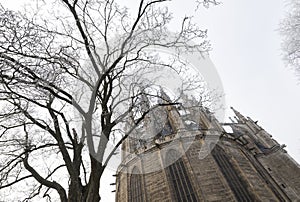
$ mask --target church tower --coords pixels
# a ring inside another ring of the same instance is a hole
[[[220,123],[209,110],[201,106],[196,106],[194,101],[190,100],[183,106],[165,106],[156,110],[148,116],[143,127],[138,128],[122,145],[123,152],[122,160],[116,175],[116,202],[173,201],[184,202],[213,201],[300,201],[300,166],[289,155],[284,149],[284,145],[280,145],[268,133],[249,117],[245,117],[232,107],[236,119],[230,123]]]

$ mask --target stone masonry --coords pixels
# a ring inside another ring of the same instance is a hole
[[[116,202],[147,201],[151,202],[172,201],[300,201],[300,168],[298,163],[294,161],[284,149],[284,145],[281,145],[268,133],[249,117],[245,117],[233,108],[236,117],[236,122],[220,124],[207,109],[200,107],[195,111],[182,115],[179,108],[174,106],[164,109],[168,115],[167,122],[169,129],[159,131],[157,135],[142,141],[137,138],[128,138],[123,144],[123,157],[116,176]],[[224,130],[225,126],[232,129]]]

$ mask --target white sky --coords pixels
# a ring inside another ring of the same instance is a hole
[[[281,59],[281,55],[280,46],[281,40],[277,31],[279,22],[284,16],[284,2],[271,0],[258,1],[240,0],[224,0],[221,5],[207,9],[201,9],[196,12],[194,21],[198,23],[202,28],[207,28],[208,32],[213,48],[211,54],[211,58],[217,69],[222,80],[228,107],[233,106],[244,115],[250,117],[255,120],[281,144],[286,144],[288,153],[297,161],[300,162],[300,137],[299,135],[300,127],[298,115],[300,114],[300,84],[297,84],[297,80],[293,72],[286,67]],[[102,184],[102,201],[113,201],[114,195],[110,190],[114,190],[114,186],[109,186],[110,183],[114,182],[114,178],[108,177],[115,173],[107,169]],[[179,0],[175,0],[176,4],[174,14],[177,17],[187,14],[194,15],[194,9],[185,1]],[[17,0],[0,0],[1,3],[10,5],[15,7]],[[229,116],[233,114],[228,110]]]
[[[225,91],[227,104],[234,107],[246,116],[250,116],[253,120],[258,120],[260,125],[276,139],[281,144],[286,144],[288,153],[300,163],[300,135],[299,137],[300,126],[298,116],[300,113],[300,85],[293,72],[285,66],[282,60],[280,47],[281,39],[277,31],[279,22],[284,16],[284,2],[268,0],[262,1],[228,0],[221,5],[206,11],[203,19],[209,19],[205,24],[209,31],[209,35],[214,49],[211,53],[211,57],[221,77]]]

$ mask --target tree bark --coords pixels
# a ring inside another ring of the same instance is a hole
[[[100,191],[100,179],[104,170],[104,166],[91,156],[90,155],[91,163],[91,172],[88,185],[86,192],[86,202],[99,202],[100,200],[99,189]]]

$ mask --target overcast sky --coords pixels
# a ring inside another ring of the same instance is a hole
[[[201,9],[194,13],[194,9],[190,7],[187,1],[176,0],[174,16],[178,17],[186,14],[195,15],[194,21],[198,23],[202,28],[207,28],[209,36],[213,49],[210,54],[212,60],[221,78],[224,88],[227,107],[233,106],[244,115],[250,117],[255,120],[281,144],[286,144],[288,153],[296,160],[300,163],[300,125],[298,117],[300,113],[300,87],[293,72],[285,66],[281,56],[280,46],[281,40],[277,30],[279,22],[284,16],[284,2],[271,0],[258,1],[240,0],[224,0],[221,5],[207,9]],[[115,180],[112,178],[106,178],[102,183],[102,201],[112,201],[114,196],[111,192],[115,187],[107,185]],[[15,0],[0,0],[4,4],[20,2]],[[105,177],[110,176],[115,173],[108,170]],[[227,115],[233,115],[229,110]]]
[[[300,101],[300,85],[295,76],[293,71],[287,68],[282,60],[280,47],[281,39],[277,30],[279,22],[285,16],[285,5],[283,1],[274,1],[270,0],[260,1],[230,0],[225,2],[221,5],[208,10],[203,14],[202,21],[199,17],[200,24],[202,23],[209,29],[209,37],[214,48],[211,54],[211,58],[215,65],[222,80],[228,106],[232,106],[246,116],[249,116],[255,120],[281,144],[286,144],[290,155],[300,162],[300,137],[299,133],[300,129],[299,119],[300,109],[299,105]]]

